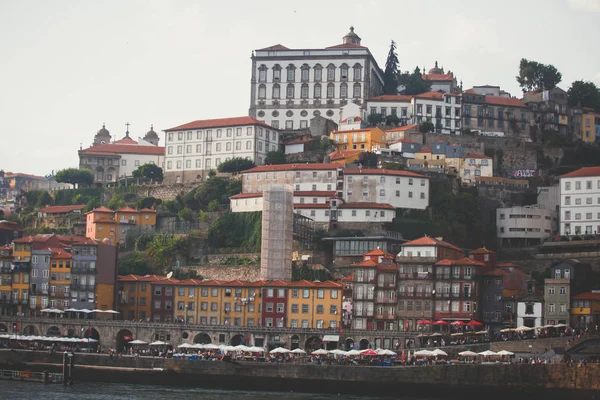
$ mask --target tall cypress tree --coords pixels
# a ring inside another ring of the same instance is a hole
[[[397,93],[398,82],[399,72],[399,62],[398,57],[396,51],[396,44],[392,39],[389,52],[387,57],[384,75],[384,94],[396,95]]]

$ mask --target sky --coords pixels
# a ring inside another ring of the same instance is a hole
[[[44,175],[68,167],[77,167],[79,146],[89,147],[104,122],[115,140],[124,137],[128,121],[133,139],[144,135],[152,123],[164,143],[162,130],[195,120],[247,115],[250,101],[251,51],[280,43],[290,48],[319,48],[339,44],[351,25],[383,69],[391,40],[397,42],[400,70],[413,70],[415,66],[431,68],[436,60],[447,70],[453,71],[466,89],[475,85],[492,84],[517,96],[521,93],[515,79],[521,57],[555,65],[564,77],[560,87],[566,90],[573,81],[583,79],[600,84],[600,54],[595,46],[600,33],[600,0],[507,0],[492,2],[477,0],[433,1],[380,0],[344,1],[221,0],[217,1],[159,0],[0,0],[0,170]]]

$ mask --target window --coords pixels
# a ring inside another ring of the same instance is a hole
[[[335,88],[333,84],[328,84],[327,87],[327,98],[329,98],[330,99],[335,97]]]
[[[309,305],[307,304],[302,304],[302,312],[303,314],[307,314],[309,311]]]
[[[321,85],[319,84],[315,84],[314,87],[314,98],[319,99],[317,98],[321,98]]]
[[[280,97],[280,87],[278,84],[274,84],[272,90],[272,98],[275,99],[279,99]]]
[[[555,293],[555,288],[554,286],[550,286],[548,289],[548,294],[550,295],[554,295]]]
[[[320,65],[316,65],[314,71],[314,81],[317,82],[321,81],[322,79],[322,68]]]
[[[292,304],[291,308],[291,312],[294,313],[298,313],[299,311],[299,305],[297,304]]]
[[[310,293],[309,289],[303,289],[303,293],[302,297],[304,298],[308,298],[310,297]]]
[[[277,303],[277,312],[279,313],[283,313],[284,311],[284,304],[282,303]]]
[[[548,312],[550,313],[554,313],[555,311],[555,304],[551,303],[549,304],[548,305]]]
[[[295,89],[294,85],[291,85],[291,84],[287,86],[286,97],[289,99],[293,99],[294,97],[294,89]]]
[[[317,305],[317,308],[316,313],[319,314],[324,314],[324,306],[322,305]]]

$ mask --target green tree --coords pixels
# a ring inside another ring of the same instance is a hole
[[[255,166],[254,162],[248,159],[241,157],[234,157],[231,159],[221,163],[218,167],[218,171],[224,173],[236,173],[256,167]]]
[[[227,183],[226,190],[226,194],[227,198],[241,193],[242,191],[242,181],[239,179],[232,179]]]
[[[415,95],[427,92],[431,90],[431,84],[423,79],[422,73],[417,66],[413,72],[413,73],[406,72],[400,75],[399,80],[399,84],[405,88],[401,92],[401,94],[406,95]]]
[[[147,163],[138,167],[138,168],[133,171],[132,175],[136,178],[143,178],[155,181],[163,181],[163,170],[158,166],[154,164]]]
[[[288,161],[286,161],[286,156],[283,152],[279,150],[274,150],[276,151],[271,151],[267,153],[264,161],[265,164],[270,165],[284,164]]]
[[[246,213],[227,213],[213,222],[208,233],[207,243],[214,248],[237,248],[250,251],[260,251],[261,240],[262,212],[248,212]]]
[[[592,82],[579,80],[572,83],[571,87],[568,90],[568,102],[570,106],[577,106],[593,108],[593,109],[600,112],[600,89]]]
[[[395,114],[391,114],[385,117],[386,125],[388,125],[397,126],[401,121],[399,117]]]
[[[226,205],[228,202],[227,187],[228,189],[229,180],[225,178],[214,176],[216,177],[209,177],[196,191],[194,195],[195,198],[200,204],[199,208],[207,211],[209,203],[214,200],[220,205]]]
[[[405,168],[403,164],[397,163],[386,162],[383,166],[384,169],[393,170],[404,170]]]
[[[434,132],[434,126],[432,122],[428,121],[423,121],[419,126],[419,132],[424,133]]]
[[[219,210],[219,202],[216,200],[211,200],[208,205],[208,207],[207,207],[209,212],[215,212]]]
[[[384,118],[382,114],[376,113],[372,113],[367,116],[367,121],[370,126],[375,126],[383,122],[384,120]]]
[[[180,220],[189,222],[193,221],[195,214],[190,208],[185,208],[180,211],[179,210],[178,216]]]
[[[384,93],[388,95],[396,95],[398,92],[399,65],[398,57],[396,51],[396,44],[392,39],[386,62],[385,70],[384,75]]]
[[[35,203],[35,208],[39,209],[52,204],[53,200],[49,193],[45,191],[38,197],[36,204]]]
[[[117,210],[126,206],[126,202],[125,201],[120,194],[116,193],[111,197],[107,205],[108,208],[113,210]]]
[[[62,183],[67,183],[75,185],[76,187],[93,185],[94,181],[94,173],[89,169],[66,168],[68,169],[59,170],[55,175],[55,181]]]
[[[376,154],[372,152],[361,152],[359,155],[359,161],[363,167],[368,168],[375,168],[378,166],[379,156]]]
[[[553,65],[540,63],[522,58],[519,65],[519,74],[516,79],[522,89],[527,90],[549,90],[555,88],[562,79],[562,75]]]
[[[137,201],[136,205],[138,209],[149,208],[160,205],[163,201],[150,196],[151,197],[145,197],[138,200]]]
[[[148,246],[148,253],[150,256],[154,266],[160,271],[164,272],[166,268],[172,266],[178,255],[187,255],[189,245],[186,238],[177,236],[170,234],[159,234],[154,237]]]
[[[132,252],[122,257],[119,257],[118,266],[118,275],[126,275],[130,274],[139,275],[147,275],[153,273],[152,267],[146,255],[142,253],[136,252]]]

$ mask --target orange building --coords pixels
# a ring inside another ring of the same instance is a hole
[[[155,275],[140,276],[138,275],[127,275],[125,276],[119,276],[117,280],[118,300],[118,309],[121,313],[121,318],[127,320],[132,320],[149,321],[151,314],[151,305],[152,291],[151,283],[164,279],[164,277]]]
[[[100,207],[91,211],[86,214],[86,236],[93,239],[102,240],[107,239],[110,244],[114,245],[123,244],[125,240],[127,233],[130,229],[135,229],[140,232],[151,232],[155,230],[157,213],[155,210],[146,208],[138,210],[128,207],[124,207],[116,211],[111,210],[105,207]]]
[[[71,277],[72,255],[71,253],[59,248],[52,248],[51,250],[50,263],[49,300],[49,307],[63,310],[70,308],[70,303],[71,297],[70,293]]]
[[[385,131],[377,127],[370,128],[353,130],[335,131],[330,134],[330,138],[334,143],[335,148],[339,151],[354,150],[359,150],[362,152],[369,152],[379,148],[387,148]]]

